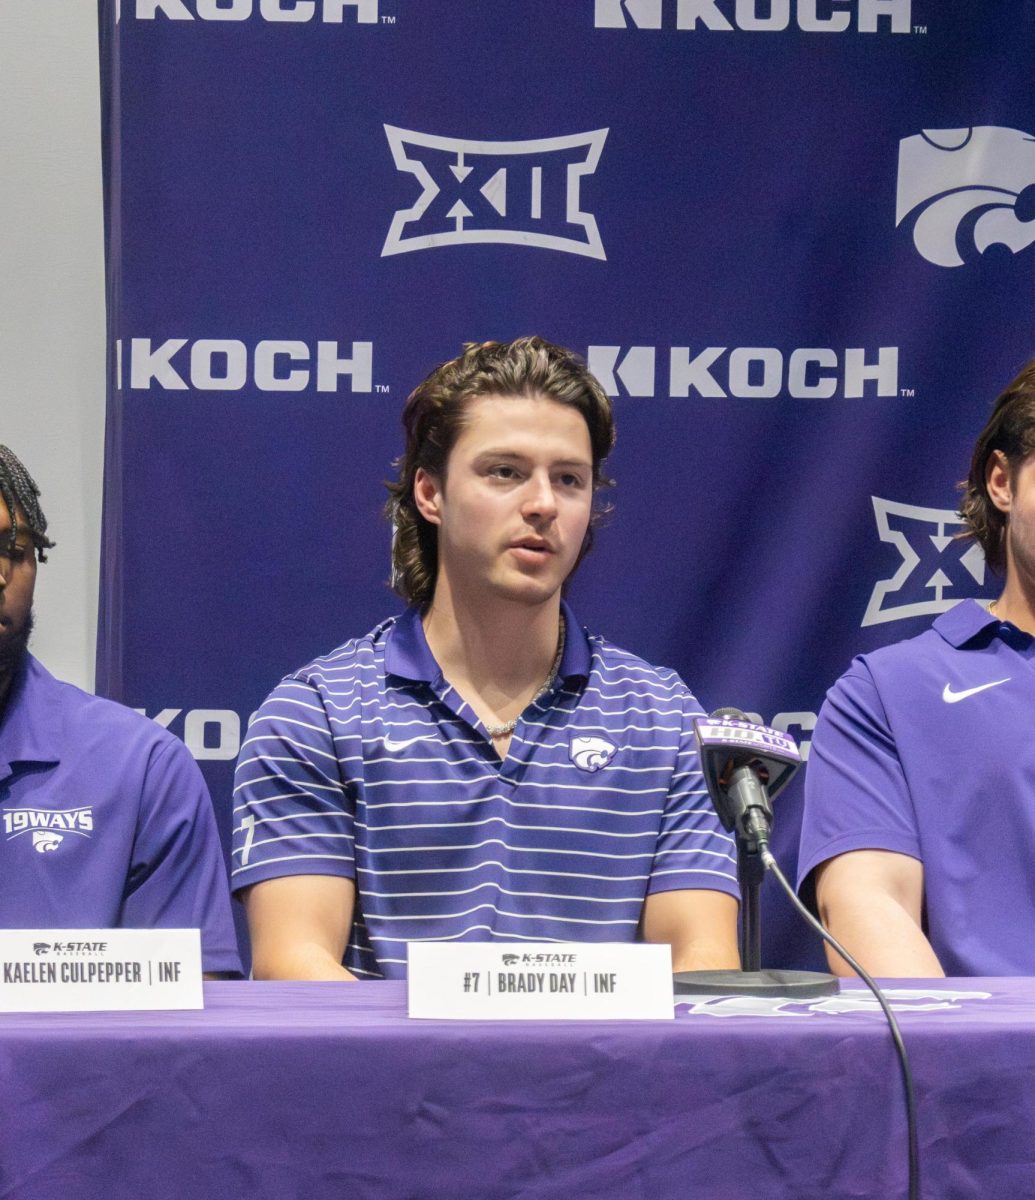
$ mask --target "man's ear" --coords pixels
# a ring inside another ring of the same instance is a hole
[[[994,450],[988,460],[985,474],[986,490],[995,507],[1005,514],[1010,512],[1012,505],[1012,492],[1011,471],[1008,459],[1002,451]]]
[[[430,523],[436,525],[441,523],[440,511],[442,496],[442,490],[439,479],[422,468],[418,468],[415,473],[413,492],[415,505],[423,518]]]

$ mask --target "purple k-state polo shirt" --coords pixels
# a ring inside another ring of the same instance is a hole
[[[815,730],[807,771],[805,807],[799,861],[799,887],[818,864],[851,850],[872,849],[895,851],[921,860],[924,867],[926,930],[947,975],[1035,975],[1035,638],[1000,620],[971,599],[945,613],[921,635],[857,658],[829,692]]]
[[[211,803],[199,769],[183,743],[153,722],[116,703],[93,696],[51,676],[31,655],[27,655],[0,718],[0,928],[201,928],[204,971],[240,973],[225,870]]]
[[[415,607],[286,677],[256,713],[242,747],[237,772],[233,861],[235,890],[275,877],[312,873],[353,878],[358,906],[344,964],[358,976],[404,977],[408,942],[428,940],[634,942],[646,898],[652,892],[701,888],[737,894],[733,841],[720,827],[701,774],[691,723],[701,709],[680,678],[585,632],[565,605],[566,638],[556,683],[522,712],[502,762],[483,722],[446,680],[428,645]]]

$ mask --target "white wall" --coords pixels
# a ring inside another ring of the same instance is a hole
[[[11,446],[37,480],[56,547],[37,575],[35,654],[56,674],[91,690],[94,680],[104,416],[104,299],[97,10],[95,0],[0,0],[0,441]]]

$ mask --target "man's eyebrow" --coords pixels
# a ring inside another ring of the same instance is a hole
[[[505,459],[517,461],[527,461],[531,456],[514,450],[505,448],[495,449],[490,448],[478,453],[475,461],[481,461],[485,459]],[[587,459],[578,458],[574,459],[553,460],[550,465],[554,467],[575,467],[590,468],[593,464]]]

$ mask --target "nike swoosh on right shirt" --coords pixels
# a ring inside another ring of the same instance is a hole
[[[947,703],[955,703],[988,689],[1009,681],[1010,676],[1000,680],[990,682],[957,692],[953,690],[949,684],[945,684],[941,698]]]
[[[383,742],[386,750],[393,751],[399,751],[419,741],[427,740],[430,735],[422,734],[403,740],[395,740],[389,735],[384,735]]]

